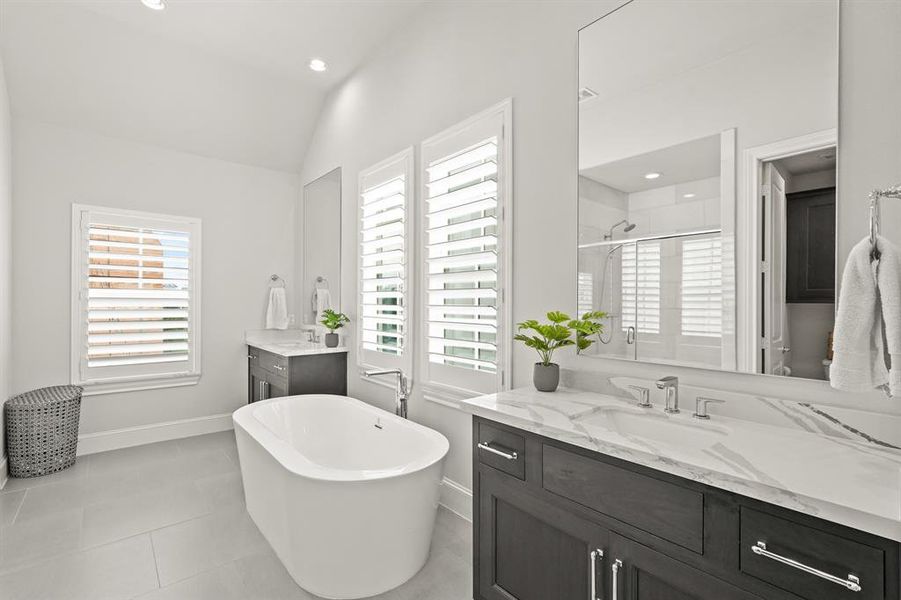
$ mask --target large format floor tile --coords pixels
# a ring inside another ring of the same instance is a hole
[[[295,584],[245,511],[243,489],[233,432],[224,432],[81,457],[73,468],[47,477],[11,480],[0,494],[0,600],[46,600],[139,598],[144,600],[320,600]],[[442,508],[438,514],[430,557],[423,569],[405,585],[376,597],[380,600],[471,600],[471,527],[465,520]]]
[[[0,577],[0,600],[105,600],[126,599],[158,587],[158,583],[149,534],[143,535],[86,551],[67,554],[47,562]]]

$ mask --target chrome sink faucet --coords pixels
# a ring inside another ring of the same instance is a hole
[[[678,391],[679,381],[677,377],[673,376],[666,376],[655,382],[658,389],[664,390],[665,398],[665,407],[664,412],[671,414],[675,414],[680,412],[679,407],[679,402]]]
[[[409,392],[408,381],[402,370],[397,368],[384,370],[364,371],[363,373],[365,377],[369,378],[377,376],[392,375],[396,375],[395,396],[395,413],[399,416],[405,419],[407,418],[407,404]]]

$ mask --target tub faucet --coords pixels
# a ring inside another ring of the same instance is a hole
[[[407,418],[407,403],[409,391],[408,380],[401,369],[385,369],[387,370],[364,371],[364,376],[368,378],[377,376],[390,375],[396,375],[395,398],[395,413],[399,416],[405,419]]]
[[[666,376],[655,382],[658,389],[664,390],[665,398],[665,412],[671,414],[680,413],[679,406],[678,389],[679,381],[677,377],[673,376]]]

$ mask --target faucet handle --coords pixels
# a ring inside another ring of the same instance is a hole
[[[628,388],[638,393],[639,395],[639,399],[638,406],[644,408],[652,408],[649,398],[649,389],[645,387],[634,385],[629,385]]]
[[[699,396],[696,399],[696,409],[693,415],[694,418],[706,420],[710,419],[708,412],[708,405],[712,403],[715,404],[725,404],[724,400],[707,397]]]

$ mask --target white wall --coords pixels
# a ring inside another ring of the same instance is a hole
[[[12,343],[11,320],[12,259],[11,220],[12,215],[11,124],[9,101],[2,62],[0,62],[0,402],[6,401],[12,389],[11,379],[12,373],[11,347]],[[5,429],[2,411],[0,409],[0,464],[5,456]],[[7,474],[0,467],[0,485]]]
[[[302,181],[307,182],[339,164],[343,169],[343,255],[355,257],[357,176],[360,170],[422,140],[507,97],[513,97],[514,227],[513,317],[516,322],[554,308],[574,309],[576,288],[577,176],[576,167],[576,62],[578,29],[616,6],[619,2],[522,2],[501,1],[482,3],[436,3],[427,7],[361,69],[327,99],[304,164]],[[417,386],[410,407],[410,416],[443,432],[452,443],[446,476],[466,486],[470,486],[470,419],[456,410],[422,399]],[[387,409],[393,406],[392,392],[360,379],[352,367],[349,377],[349,394],[369,400]],[[342,303],[346,313],[356,313],[356,273],[346,262],[343,270]],[[533,356],[517,348],[514,355],[514,384],[523,385],[530,381]],[[553,236],[553,242],[538,243],[539,234]],[[350,365],[356,363],[355,348],[350,355]]]
[[[306,182],[339,164],[344,168],[343,250],[346,256],[354,256],[357,173],[366,167],[508,96],[514,98],[514,262],[512,307],[514,321],[535,317],[552,308],[574,311],[576,302],[577,178],[576,74],[577,30],[614,7],[618,2],[498,2],[430,5],[407,26],[403,35],[391,41],[327,100],[305,162],[302,179]],[[842,84],[842,128],[849,141],[840,160],[842,191],[866,189],[876,181],[897,180],[901,137],[880,133],[878,146],[863,143],[882,121],[895,133],[900,120],[901,82],[887,44],[900,43],[893,34],[901,25],[901,9],[897,3],[844,2],[842,18],[843,76],[850,66],[857,72]],[[629,372],[652,378],[671,371],[690,380],[791,398],[866,404],[890,410],[895,405],[873,396],[852,396],[831,392],[826,384],[692,369],[648,366],[608,360],[567,359],[583,370]],[[465,485],[470,485],[470,418],[452,409],[423,400],[417,393],[411,401],[410,416],[443,432],[452,443],[447,476]],[[349,373],[349,393],[390,409],[393,394]],[[529,385],[534,355],[519,346],[514,351],[514,385]],[[342,299],[347,312],[355,312],[356,270],[344,268]],[[862,195],[841,194],[841,198],[862,198],[850,211],[866,215]],[[856,221],[856,228],[862,236],[866,225]],[[870,167],[868,156],[877,161],[879,168]],[[883,33],[875,37],[869,26]],[[854,150],[853,160],[844,156]]]
[[[13,392],[69,381],[70,232],[72,202],[199,217],[203,220],[202,378],[197,386],[86,397],[82,406],[81,432],[86,433],[231,412],[246,401],[246,349],[243,344],[243,330],[262,328],[268,279],[271,273],[291,273],[293,266],[292,210],[300,189],[297,175],[245,166],[16,118],[13,127],[13,175],[16,182],[13,203],[13,276],[16,283],[13,292],[15,354],[13,360]]]

